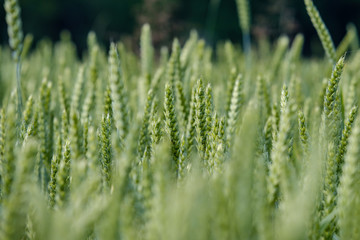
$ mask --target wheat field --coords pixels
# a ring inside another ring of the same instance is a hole
[[[32,49],[32,35],[23,35],[20,6],[17,0],[5,0],[6,20],[8,25],[9,45],[0,47],[0,239],[95,239],[360,239],[360,121],[357,117],[360,73],[360,57],[358,35],[355,27],[350,24],[342,43],[335,48],[330,34],[312,0],[304,0],[304,5],[324,47],[325,58],[304,58],[301,53],[304,41],[303,34],[298,34],[291,42],[288,36],[282,36],[273,44],[266,41],[255,43],[250,38],[250,6],[247,0],[237,0],[240,27],[243,31],[243,48],[229,41],[217,44],[214,50],[193,30],[184,45],[174,38],[171,48],[153,49],[151,27],[147,24],[143,26],[140,40],[140,57],[130,50],[121,42],[111,42],[109,46],[100,45],[93,31],[88,34],[86,54],[80,59],[68,32],[62,32],[60,42],[41,41]]]

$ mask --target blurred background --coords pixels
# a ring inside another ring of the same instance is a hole
[[[238,22],[235,0],[19,0],[22,10],[22,16],[24,33],[32,33],[36,42],[45,37],[57,41],[62,30],[68,30],[77,46],[79,55],[86,47],[86,37],[90,30],[95,31],[100,42],[106,46],[113,40],[122,40],[127,45],[135,50],[138,49],[140,29],[143,23],[151,23],[154,44],[157,49],[163,45],[170,45],[173,38],[178,37],[182,42],[186,39],[191,29],[196,29],[201,37],[205,38],[208,44],[214,46],[219,41],[228,39],[235,43],[241,44],[241,33]],[[307,14],[302,0],[250,0],[252,28],[251,32],[252,38],[255,43],[260,39],[267,38],[272,41],[282,34],[286,34],[292,39],[299,31],[305,35],[304,55],[319,55],[323,54],[320,42]],[[345,34],[347,24],[351,22],[359,29],[360,25],[360,0],[313,0],[320,12],[337,46]],[[7,44],[8,39],[6,30],[5,15],[3,6],[0,11],[0,37],[1,44]]]

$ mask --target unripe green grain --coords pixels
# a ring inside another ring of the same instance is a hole
[[[338,148],[336,160],[337,172],[336,171],[337,181],[338,181],[342,173],[342,168],[345,154],[347,153],[348,140],[351,135],[354,122],[355,121],[357,116],[358,108],[357,106],[353,106],[351,109],[344,125],[344,129],[343,129],[340,143]]]
[[[147,99],[146,105],[144,110],[144,114],[143,118],[142,125],[140,132],[138,148],[139,157],[144,155],[144,152],[148,146],[151,146],[150,139],[149,129],[150,121],[151,108],[153,103],[154,98],[154,94],[152,89],[148,90]]]
[[[275,48],[254,46],[254,66],[246,65],[246,59],[238,46],[229,42],[219,43],[216,52],[193,32],[181,50],[179,40],[174,40],[170,60],[165,50],[159,62],[146,48],[151,47],[150,30],[145,24],[141,44],[140,55],[127,49],[125,43],[111,44],[109,53],[98,44],[94,32],[88,35],[88,49],[79,60],[69,34],[63,34],[59,43],[42,41],[26,56],[21,57],[25,91],[24,96],[29,97],[20,126],[16,124],[16,92],[13,85],[14,73],[7,71],[14,63],[10,57],[11,49],[0,46],[0,134],[0,239],[105,239],[110,238],[133,239],[287,239],[358,239],[360,212],[359,204],[358,143],[359,128],[356,118],[360,54],[349,54],[346,72],[342,56],[323,86],[317,80],[325,78],[329,67],[327,59],[305,59],[300,55],[304,39],[298,34],[288,52],[289,39],[285,36],[279,39]],[[281,81],[289,82],[289,88],[284,87],[280,96]],[[265,37],[260,44],[271,46]]]
[[[276,77],[283,62],[284,57],[289,45],[289,38],[286,36],[282,36],[277,40],[275,52],[274,51],[273,55],[270,68],[271,70],[270,81],[273,81]]]
[[[227,100],[225,109],[226,113],[229,112],[233,91],[233,90],[235,83],[237,76],[238,78],[238,74],[236,68],[237,67],[232,67],[230,71],[230,75],[229,80],[227,86]]]
[[[334,111],[334,107],[336,96],[336,94],[338,87],[341,75],[343,70],[344,64],[344,57],[341,57],[338,61],[327,84],[326,92],[324,98],[324,113],[326,118],[329,118],[331,113]]]
[[[242,31],[243,31],[248,34],[250,30],[250,17],[249,2],[246,0],[236,0],[238,11],[239,19],[239,23],[241,27]]]
[[[335,196],[336,188],[336,177],[337,179],[336,172],[337,167],[335,162],[336,156],[336,149],[333,142],[329,142],[327,149],[327,157],[325,177],[324,184],[322,202],[322,206],[321,215],[322,219],[327,219],[327,221],[324,225],[324,232],[322,232],[322,236],[326,239],[332,238],[335,231],[336,231],[335,220],[336,220],[332,213],[335,209],[335,205],[336,195]]]
[[[266,155],[267,153],[267,160],[270,161],[271,157],[272,146],[273,142],[272,143],[273,137],[272,139],[273,124],[273,120],[272,116],[269,116],[265,124],[263,132],[264,136],[265,150],[264,148]]]
[[[260,109],[264,109],[267,117],[268,116],[271,114],[271,103],[268,89],[266,81],[264,77],[260,76],[258,76],[257,80],[256,95],[260,102]]]
[[[111,91],[109,86],[108,86],[105,91],[104,98],[104,103],[103,105],[104,109],[104,113],[105,115],[109,115],[111,120],[113,121],[113,111],[112,106]]]
[[[35,106],[33,119],[32,120],[30,125],[27,130],[26,135],[24,136],[24,140],[25,139],[31,136],[36,136],[38,135],[39,115],[39,107],[37,106]]]
[[[95,130],[93,126],[90,126],[89,128],[88,135],[88,139],[89,145],[87,153],[86,151],[86,156],[89,172],[95,174],[93,173],[98,173],[100,172],[99,163],[99,154],[100,156],[98,149],[99,148]]]
[[[180,141],[179,156],[177,169],[177,177],[178,179],[182,179],[184,178],[186,169],[185,168],[185,163],[187,155],[186,146],[185,136],[183,135],[182,134]]]
[[[96,33],[94,31],[90,31],[87,36],[87,45],[89,49],[90,50],[97,45],[97,40]]]
[[[213,119],[214,106],[213,101],[213,96],[212,89],[210,84],[209,83],[206,87],[205,92],[205,114],[207,133],[209,133],[212,131]]]
[[[294,177],[289,175],[291,171],[290,154],[292,146],[292,130],[295,106],[292,100],[289,100],[288,91],[286,85],[284,85],[282,90],[281,97],[281,109],[279,129],[278,135],[276,140],[274,141],[273,148],[271,155],[272,159],[272,162],[269,169],[268,184],[268,199],[271,204],[275,204],[279,199],[281,194],[284,198],[289,196],[292,186],[292,182],[290,181],[290,177]]]
[[[160,52],[160,65],[165,69],[167,65],[169,56],[169,51],[167,47],[166,46],[162,46],[164,47],[161,47]]]
[[[203,40],[199,40],[197,43],[196,49],[194,51],[194,62],[192,66],[193,75],[192,73],[192,75],[195,81],[202,76],[204,72],[203,69],[204,57],[205,41]]]
[[[180,81],[179,75],[180,63],[180,45],[178,39],[175,39],[173,42],[172,49],[172,53],[167,66],[167,80],[171,85],[173,89],[175,86],[176,81]]]
[[[23,115],[23,120],[21,133],[23,139],[24,138],[26,134],[28,128],[31,123],[33,112],[34,101],[32,95],[30,95],[27,102],[26,103],[25,109]]]
[[[72,104],[71,108],[74,112],[79,113],[80,113],[81,110],[80,107],[82,104],[82,98],[84,94],[84,90],[83,92],[85,80],[84,75],[84,68],[85,67],[81,66],[78,71],[78,73],[72,96],[71,102]]]
[[[342,239],[358,239],[360,236],[360,232],[358,231],[358,227],[360,223],[360,217],[358,209],[360,202],[360,192],[358,186],[360,173],[359,171],[360,141],[360,135],[359,118],[355,123],[354,131],[349,141],[349,147],[344,159],[343,173],[340,181],[339,192],[338,206],[339,216],[339,221],[340,235]]]
[[[102,117],[100,134],[99,135],[101,147],[101,153],[102,161],[101,159],[103,174],[104,182],[104,186],[106,187],[110,187],[111,183],[112,173],[112,160],[111,139],[111,126],[110,117],[109,115],[105,116],[103,115]]]
[[[198,40],[198,33],[194,30],[193,29],[190,33],[190,37],[189,38],[186,42],[181,52],[180,58],[180,62],[181,68],[182,70],[186,69],[189,65],[192,59],[192,54]]]
[[[3,183],[3,176],[5,173],[4,167],[6,159],[5,158],[5,141],[6,137],[5,132],[5,116],[4,111],[2,108],[0,111],[0,205],[2,201],[3,193],[1,192],[5,191],[2,189],[4,188]]]
[[[25,59],[27,56],[30,50],[32,44],[34,40],[34,36],[30,33],[28,33],[27,35],[26,33],[23,43],[23,47],[21,53],[21,59]]]
[[[250,18],[249,1],[247,0],[236,0],[238,13],[239,20],[239,24],[243,33],[243,38],[244,52],[248,54],[250,50]]]
[[[5,150],[5,137],[6,139],[5,130],[5,116],[4,109],[1,109],[0,112],[0,166],[2,166],[4,160]],[[2,176],[3,172],[3,171],[0,167],[0,173]]]
[[[335,47],[330,34],[319,13],[312,0],[304,0],[307,12],[310,17],[311,21],[317,32],[327,56],[332,64],[336,64],[336,56]]]
[[[195,118],[196,134],[196,138],[198,151],[201,157],[203,158],[205,157],[206,145],[206,137],[207,139],[206,130],[207,132],[206,124],[205,103],[206,105],[205,92],[203,84],[203,80],[200,78],[197,83],[196,91],[195,96]]]
[[[355,105],[357,104],[357,92],[358,82],[356,77],[354,77],[350,80],[350,84],[348,85],[346,98],[344,99],[345,101],[345,112],[350,112],[351,108]]]
[[[51,93],[51,83],[45,78],[42,82],[40,90],[40,99],[41,109],[39,113],[39,136],[41,143],[40,149],[41,149],[40,159],[45,165],[47,171],[50,172],[51,154],[51,150],[49,147],[50,142],[51,144],[50,133],[50,115]]]
[[[57,176],[58,191],[57,192],[56,203],[59,207],[63,207],[69,195],[70,187],[70,179],[71,163],[71,159],[70,154],[71,156],[70,147],[70,142],[66,140],[63,150],[64,148],[63,153],[61,161],[60,160],[59,172]]]
[[[16,138],[16,124],[15,110],[13,106],[10,107],[6,113],[6,120],[3,114],[4,128],[3,132],[4,144],[4,157],[2,163],[2,190],[3,198],[8,198],[12,191],[15,174],[16,166],[16,158],[15,154]]]
[[[299,134],[300,139],[305,155],[308,153],[309,149],[309,135],[306,120],[303,111],[299,110],[298,112],[298,116]]]
[[[61,138],[61,142],[64,143],[70,139],[68,139],[69,135],[69,124],[67,118],[67,114],[65,110],[62,112],[61,125],[61,134],[60,132]]]
[[[154,101],[151,108],[150,119],[150,124],[149,128],[150,136],[152,144],[151,148],[153,149],[154,145],[159,143],[162,135],[161,122],[162,122],[160,117],[157,116],[157,109],[156,111],[157,105],[155,99]]]
[[[0,238],[5,240],[20,239],[24,238],[24,231],[26,226],[27,214],[29,210],[29,201],[27,201],[30,194],[28,189],[34,178],[32,174],[34,169],[34,162],[35,156],[37,152],[37,147],[35,142],[29,141],[25,146],[17,158],[18,159],[16,164],[17,166],[16,172],[14,178],[14,183],[13,190],[4,203],[2,210],[1,218],[0,233]]]
[[[85,119],[81,121],[83,126],[83,137],[82,135],[83,143],[83,155],[86,155],[88,150],[88,146],[89,142],[88,142],[89,126],[89,119],[87,119],[89,118]]]
[[[188,116],[188,110],[185,96],[183,88],[183,85],[181,81],[176,81],[175,86],[177,99],[176,103],[179,110],[178,112],[179,114],[179,120],[180,126],[185,126],[182,128],[185,128],[186,123]]]
[[[21,14],[20,6],[19,5],[18,0],[5,0],[4,5],[5,10],[6,14],[6,21],[8,26],[9,44],[11,48],[13,51],[13,58],[17,61],[19,58],[22,50],[23,38],[22,23],[20,14]]]
[[[141,193],[143,197],[142,201],[143,203],[145,213],[144,214],[144,221],[149,221],[150,215],[150,213],[152,209],[153,187],[153,170],[150,157],[151,157],[149,153],[146,157],[142,162],[142,180],[141,184],[142,186]],[[145,155],[147,151],[148,150],[145,150]]]
[[[337,141],[333,143],[337,145],[339,138],[334,137],[341,133],[341,114],[340,116],[341,106],[339,92],[338,87],[339,89],[339,83],[342,72],[344,65],[344,57],[340,58],[333,71],[331,77],[328,82],[324,99],[324,108],[322,118],[322,133],[325,138],[332,138]]]
[[[92,47],[89,49],[91,49],[90,56],[90,61],[88,71],[88,76],[93,87],[96,88],[97,81],[99,76],[98,62],[97,60],[99,53],[99,46],[94,43]]]
[[[236,72],[237,66],[235,63],[235,51],[234,46],[230,41],[226,41],[224,47],[226,61],[229,66],[229,69],[231,73],[234,72]],[[235,80],[236,76],[236,74],[231,74],[232,78],[231,79]],[[230,86],[232,85],[231,83]],[[231,91],[230,92],[231,94]]]
[[[59,93],[60,102],[62,110],[65,111],[67,118],[66,116],[67,121],[69,121],[70,111],[70,106],[68,96],[67,97],[65,82],[62,76],[60,76],[58,80],[59,91],[58,95]]]
[[[186,139],[188,152],[191,152],[191,148],[193,147],[193,141],[194,143],[196,125],[195,124],[196,117],[195,108],[196,105],[195,100],[196,88],[192,88],[191,98],[190,103],[190,108],[187,122],[186,133]]]
[[[89,117],[91,109],[93,108],[95,97],[95,90],[94,88],[90,88],[88,93],[87,94],[82,107],[81,116],[82,121],[84,121]]]
[[[75,159],[83,155],[83,150],[84,146],[83,145],[83,131],[79,117],[77,111],[76,113],[75,111],[71,113],[70,124],[69,134],[71,143],[71,148],[72,158]]]
[[[58,119],[59,118],[55,118],[54,121],[54,138],[56,142],[55,143],[54,148],[54,152],[53,157],[55,156],[59,159],[61,159],[62,154],[62,150],[63,142],[61,128],[61,124]]]
[[[303,47],[304,42],[304,38],[303,34],[300,33],[296,35],[293,41],[290,51],[291,62],[294,64],[296,64],[300,59]]]
[[[220,119],[218,131],[218,139],[222,139],[220,140],[225,141],[225,128],[226,124],[225,121],[225,117],[221,117]]]
[[[159,84],[160,84],[163,77],[164,71],[164,69],[162,67],[157,69],[151,82],[151,86],[150,87],[155,91],[153,92],[157,92],[159,89]]]
[[[152,75],[152,67],[154,51],[152,44],[151,30],[149,24],[146,24],[142,27],[140,40],[141,60],[141,64],[142,76],[145,78]]]
[[[54,207],[56,199],[55,200],[57,188],[57,174],[60,161],[60,160],[57,155],[54,155],[51,164],[51,168],[50,179],[48,187],[49,195],[49,205],[52,209]]]
[[[204,79],[211,79],[213,75],[212,55],[213,51],[213,49],[207,46],[205,48],[203,59],[203,65],[202,63],[203,71],[202,76],[206,78]],[[179,75],[182,77],[182,74]]]
[[[125,94],[126,92],[123,78],[122,78],[120,62],[119,56],[116,49],[116,45],[113,43],[111,43],[110,48],[108,60],[109,66],[109,79],[111,91],[112,107],[115,126],[117,130],[119,139],[120,138],[122,142],[126,136],[128,132],[129,124],[128,120],[129,115],[127,103],[127,98]]]
[[[231,100],[229,108],[229,110],[227,113],[227,118],[226,133],[228,144],[230,143],[232,136],[235,131],[239,113],[241,105],[243,100],[242,91],[242,76],[243,75],[239,74],[236,79],[234,83]]]
[[[83,104],[82,109],[81,115],[81,119],[85,119],[89,116],[91,111],[95,108],[97,92],[96,89],[97,89],[97,85],[99,74],[99,66],[98,68],[99,61],[97,60],[99,53],[99,47],[96,42],[96,37],[94,33],[89,33],[88,38],[88,42],[90,53],[90,57],[88,71],[88,79],[90,80],[90,84],[89,89]]]
[[[164,103],[165,125],[166,131],[169,137],[171,144],[172,157],[175,165],[176,166],[176,175],[178,175],[179,171],[178,166],[180,143],[179,134],[179,130],[175,108],[174,97],[171,85],[171,83],[167,83],[165,87],[165,98]]]
[[[217,114],[215,112],[212,116],[211,127],[210,131],[206,134],[208,134],[207,144],[206,155],[208,161],[207,165],[209,173],[212,174],[218,174],[222,172],[223,155],[225,148],[225,142],[223,138],[224,125],[224,120],[223,118],[219,118]]]
[[[323,112],[324,106],[324,100],[327,89],[328,81],[325,77],[322,81],[321,90],[319,93],[318,105],[320,114]]]

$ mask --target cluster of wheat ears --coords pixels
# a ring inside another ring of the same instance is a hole
[[[202,239],[360,239],[360,123],[357,119],[360,71],[360,55],[356,28],[350,24],[345,38],[336,49],[325,25],[311,0],[304,1],[308,13],[321,41],[327,57],[323,59],[304,59],[301,55],[304,38],[299,33],[290,45],[289,37],[281,36],[273,47],[266,39],[251,45],[249,3],[245,0],[237,0],[240,26],[243,31],[243,49],[229,42],[217,44],[216,53],[193,31],[183,46],[175,38],[170,53],[165,46],[156,58],[151,41],[151,31],[149,25],[143,25],[140,42],[140,58],[126,48],[121,42],[111,43],[108,52],[98,43],[94,33],[88,34],[88,49],[80,61],[68,33],[64,32],[59,42],[42,41],[30,52],[31,35],[23,36],[18,0],[5,0],[6,20],[8,24],[9,46],[0,46],[0,87],[1,91],[0,132],[0,239]]]

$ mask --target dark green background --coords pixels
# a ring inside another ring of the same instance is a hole
[[[86,46],[86,35],[90,30],[94,30],[102,44],[106,45],[112,40],[123,40],[134,49],[138,49],[138,42],[140,27],[144,22],[149,22],[152,26],[155,47],[169,44],[172,38],[176,36],[183,40],[188,36],[188,31],[193,28],[197,29],[202,37],[206,39],[209,44],[213,45],[219,40],[229,39],[236,43],[241,43],[241,34],[238,23],[235,0],[87,0],[20,0],[22,11],[23,26],[25,34],[31,32],[37,41],[42,38],[47,37],[53,40],[58,40],[60,31],[66,29],[70,31],[80,54]],[[304,6],[303,0],[251,0],[252,39],[256,40],[265,36],[272,40],[282,34],[286,34],[292,38],[298,32],[305,33],[305,54],[321,54],[321,48]],[[336,45],[340,42],[345,33],[347,23],[352,22],[360,29],[360,0],[314,0],[331,34]],[[4,10],[2,6],[0,13],[0,34],[2,43],[7,43],[7,37]]]

